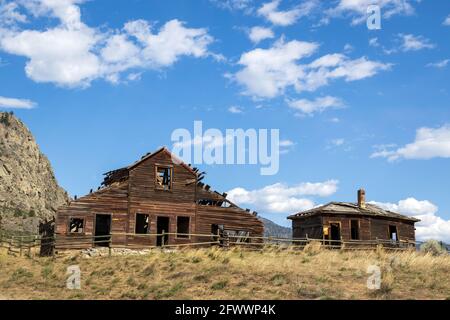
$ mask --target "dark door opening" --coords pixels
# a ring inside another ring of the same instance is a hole
[[[398,238],[397,227],[392,225],[389,225],[389,239],[393,241],[398,241]]]
[[[169,231],[169,217],[157,217],[157,234],[159,234],[157,237],[157,246],[160,246],[168,244],[168,235],[161,235],[164,231],[164,233],[168,233]]]
[[[111,235],[110,237],[111,229],[111,215],[107,214],[96,214],[95,228],[95,232],[94,236],[95,236],[94,242],[95,246],[109,247],[110,243]]]
[[[341,235],[339,223],[331,223],[330,226],[330,239],[335,241],[332,241],[331,244],[335,246],[340,246]]]

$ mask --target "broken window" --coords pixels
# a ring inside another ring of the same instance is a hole
[[[147,214],[141,214],[137,213],[136,216],[136,220],[135,233],[138,234],[147,234],[149,230],[149,215]]]
[[[189,238],[189,226],[190,218],[188,217],[184,217],[181,216],[177,217],[177,238]]]
[[[241,243],[247,242],[248,243],[250,239],[248,238],[250,234],[250,233],[246,231],[226,230],[224,232],[224,236],[227,237],[229,237],[230,242]]]
[[[82,218],[70,218],[69,225],[69,233],[84,233],[84,219]]]
[[[357,220],[351,220],[350,224],[351,228],[351,240],[359,240],[359,221]]]
[[[164,166],[156,166],[156,186],[158,189],[167,190],[171,190],[172,188],[172,167]]]
[[[398,238],[397,227],[393,225],[389,225],[389,239],[394,241],[398,241]]]

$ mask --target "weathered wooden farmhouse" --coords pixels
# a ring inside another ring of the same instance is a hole
[[[362,189],[358,191],[358,203],[332,202],[316,208],[289,216],[288,219],[292,220],[293,238],[303,238],[308,237],[314,239],[320,239],[333,241],[340,240],[346,241],[357,240],[377,240],[400,241],[415,241],[415,228],[414,224],[420,220],[389,211],[372,204],[366,203],[365,196],[365,191]]]
[[[224,233],[239,236],[241,241],[246,241],[247,236],[262,236],[264,231],[263,223],[257,218],[257,214],[240,208],[226,199],[227,195],[213,191],[211,187],[202,183],[204,173],[180,161],[166,148],[162,148],[155,152],[146,155],[132,165],[106,173],[102,186],[99,190],[77,199],[58,210],[56,220],[57,249],[67,247],[75,248],[110,244],[99,240],[111,241],[111,246],[135,246],[139,247],[206,242],[212,242],[218,233]],[[151,234],[160,234],[160,236],[148,236]],[[80,238],[86,239],[81,245]],[[197,235],[212,235],[206,237]]]

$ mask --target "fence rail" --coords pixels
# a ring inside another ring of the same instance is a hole
[[[99,236],[85,235],[58,235],[50,237],[45,237],[34,235],[13,235],[0,232],[0,248],[8,248],[8,253],[14,255],[30,255],[34,254],[45,255],[54,255],[56,250],[85,249],[99,246],[108,248],[111,255],[111,250],[116,248],[139,249],[190,247],[210,246],[214,245],[227,248],[235,246],[255,250],[259,250],[268,247],[303,249],[308,244],[312,242],[318,242],[327,249],[355,250],[370,250],[380,246],[388,250],[409,250],[417,247],[423,242],[407,241],[392,241],[379,239],[371,240],[330,240],[306,238],[290,238],[251,236],[242,235],[171,233],[138,234],[130,233],[114,233]],[[114,237],[124,237],[128,239],[149,239],[150,243],[133,243],[132,241],[118,242]],[[178,240],[184,240],[184,242],[178,243],[169,242],[169,237]],[[159,245],[155,245],[154,241],[155,237],[162,239]],[[448,245],[442,244],[448,250]]]

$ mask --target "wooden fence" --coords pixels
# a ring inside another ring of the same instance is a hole
[[[41,255],[48,256],[55,255],[56,251],[63,250],[98,247],[107,247],[111,255],[114,248],[141,249],[164,248],[192,247],[218,246],[223,248],[240,247],[252,250],[260,250],[269,247],[276,247],[282,249],[288,248],[301,250],[308,244],[312,242],[317,242],[327,249],[354,250],[372,250],[380,246],[388,250],[407,250],[416,248],[418,242],[408,241],[393,241],[377,239],[375,240],[353,240],[349,241],[339,240],[330,240],[306,238],[299,239],[295,238],[261,237],[256,237],[237,235],[207,234],[194,234],[166,233],[164,232],[159,234],[145,234],[113,233],[109,235],[97,236],[78,235],[64,236],[44,237],[33,235],[11,235],[0,233],[0,247],[7,248],[9,254],[16,255]],[[199,241],[180,244],[166,243],[163,240],[160,246],[139,244],[116,245],[112,239],[116,236],[138,238],[166,237],[171,236],[197,239]]]

